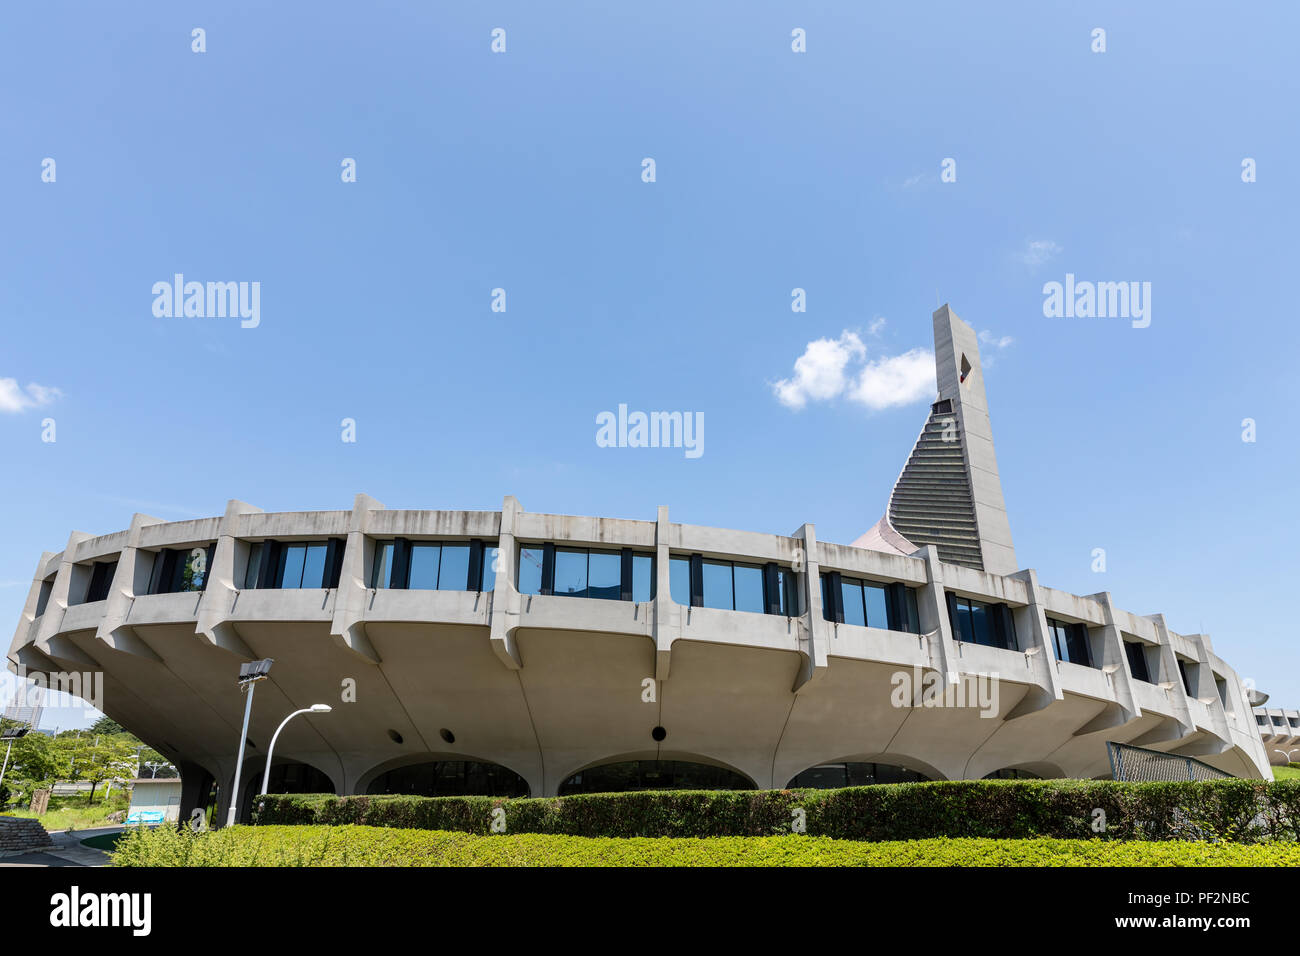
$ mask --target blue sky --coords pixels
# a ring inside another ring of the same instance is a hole
[[[1104,590],[1134,613],[1164,612],[1175,631],[1211,633],[1217,652],[1284,706],[1300,706],[1300,677],[1289,615],[1296,564],[1298,458],[1289,398],[1297,341],[1289,302],[1297,251],[1296,6],[1274,2],[1228,18],[1208,4],[1001,4],[711,3],[406,3],[41,5],[6,8],[0,33],[0,322],[0,501],[0,621],[16,624],[40,551],[61,551],[70,530],[118,531],[140,510],[168,520],[221,513],[232,496],[271,510],[345,509],[361,490],[396,508],[495,509],[512,493],[528,510],[652,519],[662,503],[678,521],[784,534],[813,521],[820,539],[848,543],[875,522],[923,420],[933,387],[903,374],[908,402],[881,408],[878,374],[931,340],[930,314],[939,298],[983,333],[992,419],[1017,555],[1045,584],[1084,594]],[[1043,317],[1043,284],[1071,272],[1083,280],[1151,282],[1151,323]],[[595,416],[618,407],[704,413],[705,450],[597,448]],[[154,317],[152,285],[179,272],[194,280],[261,282],[261,320]],[[839,394],[791,409],[773,388],[817,340],[852,343]],[[342,418],[357,420],[356,444],[340,441]],[[357,160],[357,183],[340,182],[343,158]],[[507,312],[491,312],[491,289],[506,289]],[[1256,159],[1258,182],[1241,182],[1243,158]],[[206,29],[206,53],[191,52],[192,28]],[[494,27],[506,29],[506,53],[489,50]],[[793,28],[807,31],[807,53],[791,52]],[[941,161],[956,160],[957,182],[940,182]],[[807,312],[791,312],[793,288],[806,289]],[[1107,549],[1107,572],[1090,570],[1095,547]],[[1091,52],[1093,28],[1106,29],[1106,53]],[[1257,442],[1242,442],[1242,419],[1256,419]],[[41,442],[43,418],[55,418],[57,441]],[[43,158],[56,160],[56,182],[41,182]],[[642,182],[642,158],[656,160],[656,182]]]

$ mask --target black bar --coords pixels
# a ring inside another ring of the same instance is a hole
[[[555,544],[546,542],[543,546],[543,558],[542,577],[540,593],[544,595],[553,595],[555,567]]]
[[[400,538],[394,540],[389,587],[393,589],[405,589],[408,585],[411,548],[409,539]]]
[[[469,541],[469,563],[467,589],[471,591],[482,591],[483,573],[484,543],[482,539],[474,538]]]
[[[690,602],[692,607],[703,607],[703,575],[702,570],[703,562],[702,555],[693,553],[690,557]]]
[[[633,597],[633,551],[629,548],[622,548],[620,554],[621,561],[620,592],[620,599],[624,601],[631,601]]]

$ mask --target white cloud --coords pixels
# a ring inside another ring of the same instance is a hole
[[[1016,258],[1025,265],[1035,267],[1043,264],[1063,250],[1056,242],[1049,240],[1029,240],[1024,249],[1016,254]]]
[[[866,347],[856,333],[845,330],[837,340],[825,338],[810,342],[795,363],[793,377],[776,382],[771,387],[780,402],[790,408],[800,410],[810,401],[829,401],[842,396],[876,411],[930,399],[936,389],[933,353],[919,347],[897,356],[884,356],[868,361]]]
[[[869,325],[867,330],[869,335],[876,336],[883,329],[887,322],[886,318],[882,316],[876,316]]]
[[[15,413],[34,407],[47,405],[62,396],[62,392],[57,388],[31,383],[24,388],[20,387],[14,378],[0,378],[0,412]]]
[[[928,349],[916,348],[897,356],[885,357],[867,363],[847,396],[873,410],[878,410],[906,405],[931,398],[936,390],[934,355]]]
[[[924,175],[923,173],[918,173],[906,179],[903,183],[903,188],[906,189],[910,188],[918,184],[922,179]]]
[[[779,401],[791,409],[802,409],[809,400],[829,400],[842,393],[846,384],[845,369],[851,361],[865,359],[866,349],[861,340],[855,333],[845,330],[837,340],[823,338],[808,343],[803,354],[794,362],[794,378],[778,380],[772,387]]]
[[[979,333],[978,338],[980,343],[998,349],[1005,348],[1014,343],[1014,338],[1010,336],[997,337],[988,330],[984,330]]]

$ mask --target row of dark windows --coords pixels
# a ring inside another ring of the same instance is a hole
[[[1279,723],[1285,726],[1296,729],[1300,729],[1300,717],[1273,716],[1266,714],[1257,714],[1256,718],[1258,726],[1269,726],[1274,723]]]
[[[1094,666],[1087,626],[1081,623],[1068,623],[1049,617],[1046,622],[1057,660],[1088,666]]]
[[[1006,604],[981,602],[948,592],[946,594],[950,624],[954,638],[959,641],[1012,650],[1018,650],[1013,612]]]
[[[898,582],[881,583],[846,577],[837,572],[826,572],[821,575],[821,591],[823,616],[827,621],[920,634],[916,590]]]
[[[214,556],[215,544],[209,544],[205,548],[173,549],[163,548],[155,554],[148,593],[155,594],[201,591],[205,589]]]
[[[377,542],[369,586],[376,588],[472,591],[490,591],[494,590],[498,549],[480,539],[472,539],[468,542],[429,542],[398,538]]]
[[[686,606],[790,616],[798,616],[804,613],[796,574],[793,570],[771,561],[763,565],[707,558],[699,554],[670,556],[670,596],[675,603]]]
[[[652,600],[656,595],[655,559],[652,554],[638,552],[628,548],[617,550],[579,548],[546,544],[521,544],[515,585],[521,594],[553,595],[642,602]]]
[[[1142,643],[1134,641],[1125,641],[1124,647],[1131,677],[1136,680],[1151,683],[1151,675],[1148,667],[1145,647]]]
[[[244,582],[245,589],[325,589],[336,588],[340,580],[345,538],[330,538],[324,541],[288,542],[269,539],[251,544]]]

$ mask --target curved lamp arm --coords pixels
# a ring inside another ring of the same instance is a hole
[[[269,775],[271,767],[274,747],[280,733],[293,717],[306,713],[325,713],[330,712],[332,708],[327,705],[317,704],[307,708],[297,710],[286,717],[278,727],[270,742],[261,791],[261,795],[266,795],[269,783]]]

